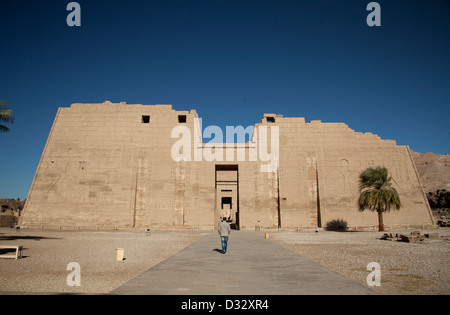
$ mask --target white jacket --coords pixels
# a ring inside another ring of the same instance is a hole
[[[225,221],[221,221],[218,226],[218,231],[221,237],[224,237],[229,236],[229,235],[231,231],[230,225]]]

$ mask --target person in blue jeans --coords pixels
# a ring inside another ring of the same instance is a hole
[[[222,248],[222,254],[225,254],[227,250],[228,237],[229,237],[231,230],[230,226],[227,222],[225,217],[224,216],[218,226],[218,231],[221,238]]]

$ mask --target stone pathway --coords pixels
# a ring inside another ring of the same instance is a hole
[[[307,259],[301,257],[264,238],[261,233],[232,231],[228,245],[228,251],[225,255],[220,253],[221,247],[220,239],[217,232],[212,232],[173,256],[112,291],[111,294],[152,294],[175,295],[296,295],[309,294],[332,295],[347,294],[351,295],[364,294],[376,294],[370,288],[343,277]]]

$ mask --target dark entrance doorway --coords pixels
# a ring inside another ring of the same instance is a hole
[[[239,190],[238,169],[238,165],[215,165],[215,179],[216,197],[215,220],[216,225],[225,217],[233,229],[239,229]]]

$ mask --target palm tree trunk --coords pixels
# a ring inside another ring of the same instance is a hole
[[[382,216],[383,212],[381,209],[377,211],[378,213],[379,229],[379,231],[384,231],[383,214]]]

